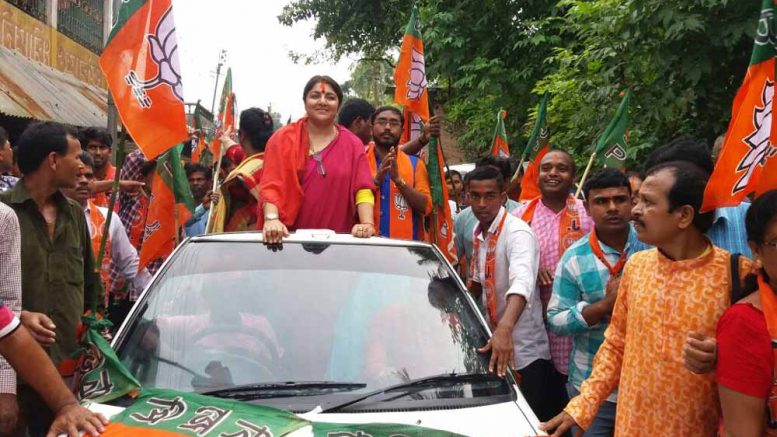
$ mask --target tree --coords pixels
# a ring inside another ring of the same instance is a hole
[[[386,104],[392,103],[393,97],[386,94],[386,88],[393,85],[393,65],[386,59],[362,59],[355,63],[352,69],[351,75],[351,79],[343,85],[344,90],[347,94],[367,100],[376,107]]]
[[[447,113],[469,158],[486,152],[493,130],[493,116],[500,107],[508,110],[507,129],[514,154],[523,149],[539,95],[547,91],[553,95],[549,107],[551,144],[569,149],[583,163],[619,104],[621,90],[632,89],[630,166],[634,166],[651,148],[683,132],[710,140],[725,131],[733,98],[746,70],[759,10],[758,2],[723,0],[523,0],[426,0],[419,3],[429,79],[437,87],[445,90]],[[308,18],[318,19],[314,36],[324,38],[333,57],[356,52],[370,58],[381,58],[397,48],[413,2],[409,0],[295,0],[286,7],[279,20],[287,26]]]

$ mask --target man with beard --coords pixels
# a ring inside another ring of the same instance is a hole
[[[209,188],[212,183],[212,172],[202,164],[187,164],[186,169],[187,178],[193,197],[198,204],[191,218],[186,222],[184,227],[186,235],[191,237],[201,235],[205,233],[208,216],[208,212],[211,205],[218,202],[218,195],[213,193]]]
[[[21,234],[22,309],[20,320],[36,340],[45,347],[49,356],[64,378],[73,375],[75,363],[68,360],[78,347],[76,330],[83,312],[96,301],[98,312],[104,312],[104,303],[98,276],[96,272],[88,227],[81,206],[76,202],[68,199],[59,191],[64,188],[74,188],[82,166],[80,159],[81,147],[74,130],[53,121],[30,124],[18,140],[18,164],[24,176],[13,189],[0,194],[0,201],[10,206],[17,213]],[[44,435],[53,419],[53,413],[29,385],[21,383],[18,390],[22,427],[27,427],[30,435]]]
[[[589,377],[581,384],[579,396],[572,399],[562,413],[540,427],[546,431],[555,430],[554,436],[560,436],[574,425],[588,430],[602,404],[617,386],[618,400],[615,427],[615,436],[654,435],[680,436],[685,435],[717,435],[719,408],[714,372],[698,373],[698,369],[688,368],[686,345],[687,337],[714,336],[717,322],[731,302],[733,267],[739,268],[740,279],[753,270],[752,262],[742,257],[738,266],[733,266],[730,253],[713,245],[705,233],[713,224],[714,212],[699,213],[709,174],[689,162],[676,161],[658,165],[648,171],[631,214],[639,240],[656,247],[633,255],[624,268],[610,323]]]
[[[540,162],[538,179],[541,195],[511,213],[529,223],[539,243],[540,249],[540,266],[538,279],[543,310],[546,311],[552,292],[554,275],[562,254],[576,241],[592,230],[593,223],[584,208],[583,200],[575,199],[570,190],[576,176],[576,167],[573,158],[563,150],[556,149],[547,153]],[[550,350],[555,370],[553,378],[547,388],[547,397],[556,404],[555,413],[561,411],[567,400],[566,386],[570,355],[572,351],[572,341],[570,337],[559,336],[548,330]]]
[[[220,188],[220,197],[216,202],[208,232],[233,232],[251,230],[256,227],[258,219],[259,184],[264,170],[264,157],[265,147],[274,130],[273,120],[267,111],[255,107],[244,110],[240,115],[238,135],[240,145],[245,153],[245,157],[226,177]],[[231,140],[227,137],[221,139],[228,143],[223,143],[222,147],[226,147]]]
[[[585,208],[595,224],[593,231],[572,245],[563,255],[555,274],[553,292],[548,307],[547,318],[551,331],[557,335],[572,337],[573,349],[570,359],[568,393],[573,397],[577,395],[583,381],[590,375],[594,356],[604,340],[604,334],[611,316],[623,267],[631,254],[644,249],[644,245],[637,240],[636,233],[630,224],[632,203],[632,194],[629,179],[617,169],[607,168],[591,176],[584,185]],[[614,429],[616,393],[613,393],[602,406],[585,435],[590,437],[612,435]]]
[[[404,121],[402,112],[395,107],[384,106],[377,109],[372,117],[372,135],[375,141],[367,148],[367,158],[376,188],[380,196],[374,207],[374,218],[378,228],[379,235],[385,237],[419,240],[423,238],[423,218],[431,213],[432,201],[428,174],[424,162],[417,157],[405,153],[398,147]]]
[[[146,268],[138,272],[139,257],[136,250],[130,242],[124,227],[118,216],[114,215],[111,221],[106,244],[105,253],[100,271],[104,290],[112,297],[115,293],[110,280],[111,262],[113,262],[125,281],[130,281],[136,290],[143,290],[152,277]],[[75,189],[63,189],[62,192],[69,198],[78,202],[83,208],[85,217],[89,228],[94,256],[98,256],[100,246],[104,236],[104,226],[107,219],[107,208],[98,207],[92,198],[92,191],[95,181],[92,158],[90,154],[82,151],[81,158],[83,166]],[[117,328],[127,314],[115,314],[112,304],[110,319]]]
[[[510,215],[504,206],[507,199],[504,178],[499,169],[492,166],[481,166],[467,174],[466,181],[472,209],[478,223],[473,231],[474,243],[472,277],[468,288],[476,300],[482,300],[493,336],[478,352],[491,354],[488,367],[491,372],[504,376],[510,363],[521,375],[521,390],[530,406],[541,420],[555,414],[549,410],[545,393],[548,374],[547,369],[552,369],[547,334],[543,326],[543,318],[536,281],[540,256],[537,241],[528,225],[521,220]]]

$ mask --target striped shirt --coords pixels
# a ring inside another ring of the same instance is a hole
[[[552,294],[548,305],[547,318],[550,329],[556,335],[572,337],[573,345],[569,363],[569,381],[578,391],[583,381],[590,376],[594,357],[604,340],[604,333],[609,323],[609,316],[605,317],[597,325],[589,326],[583,317],[582,312],[586,307],[604,298],[606,293],[606,285],[610,278],[610,271],[594,254],[587,234],[567,249],[563,255],[556,270]],[[628,255],[644,249],[644,244],[637,240],[636,232],[631,228],[628,241],[625,248]],[[600,241],[600,245],[604,254],[609,263],[614,266],[622,253]],[[617,395],[613,394],[607,401],[615,402]]]
[[[748,240],[745,225],[745,217],[751,203],[744,202],[737,206],[721,208],[716,209],[713,224],[706,234],[715,245],[731,253],[739,253],[748,258],[752,258],[752,254],[748,244]]]

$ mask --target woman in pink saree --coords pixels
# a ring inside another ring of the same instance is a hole
[[[305,87],[303,95],[307,116],[278,130],[268,141],[265,154],[264,172],[260,184],[261,211],[259,225],[263,232],[265,244],[278,244],[293,229],[329,229],[341,233],[351,233],[357,237],[367,238],[376,234],[372,210],[374,203],[374,184],[371,176],[361,140],[344,127],[338,125],[335,120],[343,95],[341,88],[334,80],[326,76],[313,76]]]

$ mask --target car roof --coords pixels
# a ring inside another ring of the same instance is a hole
[[[284,242],[291,243],[322,243],[370,246],[418,247],[432,248],[429,243],[409,240],[391,239],[379,237],[365,238],[356,238],[349,234],[339,234],[329,230],[319,230],[305,229],[303,230],[297,230],[288,237],[284,238]],[[250,232],[220,233],[202,235],[190,238],[190,242],[263,242],[262,233],[258,231]]]

